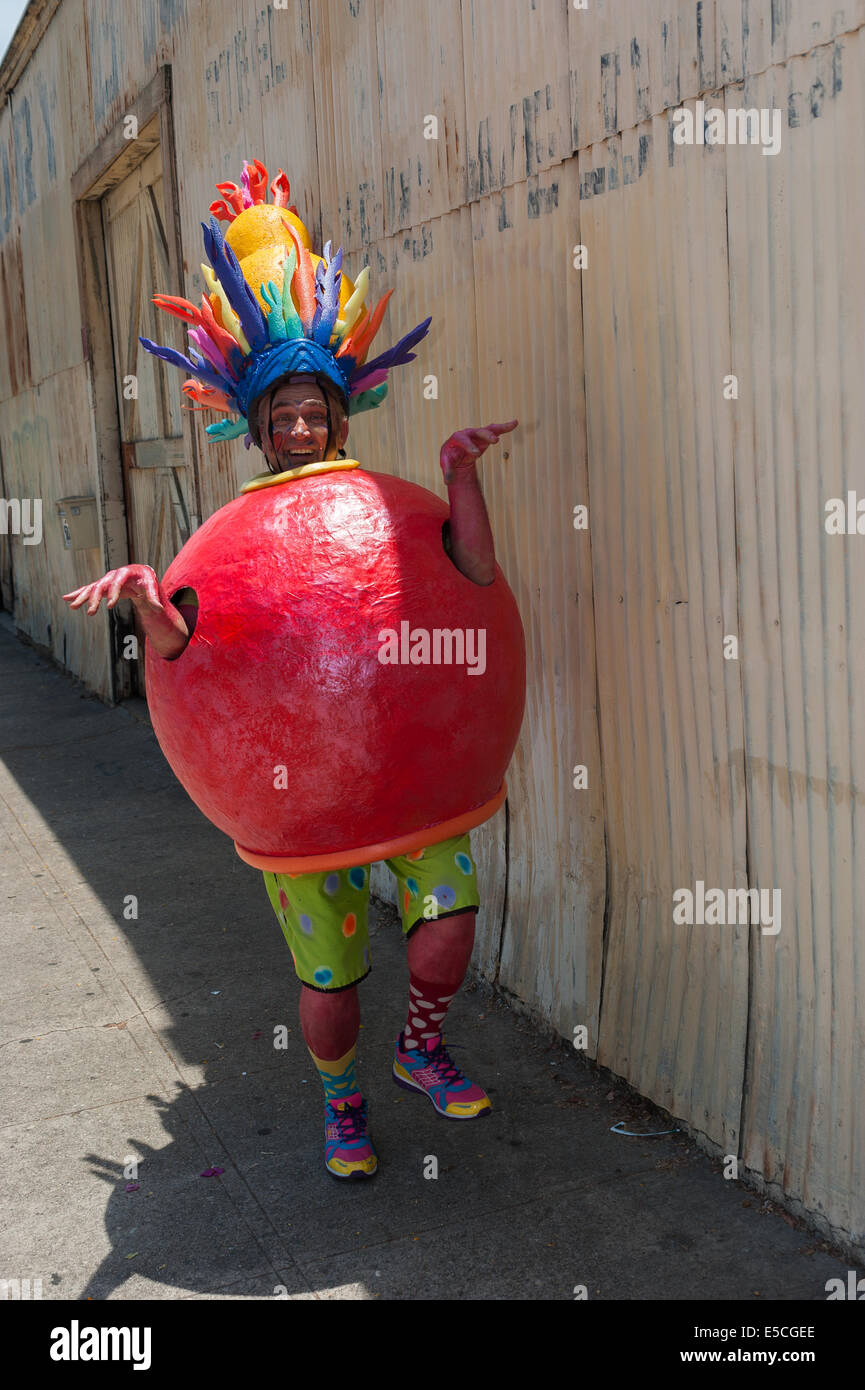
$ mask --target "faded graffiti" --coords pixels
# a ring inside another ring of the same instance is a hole
[[[37,90],[43,126],[48,179],[49,185],[56,181],[56,157],[53,127],[57,101],[57,87],[52,85],[50,93],[46,84],[44,74],[40,71],[37,77]]]
[[[251,78],[256,78],[259,96],[263,97],[286,81],[287,63],[276,61],[274,50],[274,32],[279,33],[279,20],[268,5],[258,16],[254,28],[254,42],[250,45],[247,28],[238,29],[229,43],[207,61],[205,68],[205,90],[208,107],[215,125],[231,125],[235,116],[245,115],[252,105]]]
[[[18,103],[13,100],[13,139],[18,209],[21,214],[35,200],[36,194],[32,165],[33,143],[29,102],[25,95]]]
[[[635,182],[640,179],[648,166],[652,145],[651,134],[643,134],[638,137],[636,157],[632,154],[621,155],[620,168],[620,141],[611,139],[608,144],[609,161],[607,165],[585,171],[580,179],[579,196],[582,201]]]
[[[0,241],[5,240],[9,232],[12,216],[11,172],[9,162],[7,149],[4,143],[0,148],[0,209]]]
[[[109,19],[102,19],[95,22],[91,30],[91,65],[92,99],[94,122],[97,128],[103,128],[106,116],[119,95],[120,88],[117,51],[118,33],[116,25]]]

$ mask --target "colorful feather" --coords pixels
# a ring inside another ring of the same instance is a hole
[[[241,417],[236,421],[224,421],[214,422],[206,426],[206,432],[210,437],[224,440],[236,438],[245,433],[249,429],[246,417]]]
[[[223,326],[217,319],[207,296],[203,294],[201,301],[201,313],[203,325],[211,338],[219,349],[235,377],[243,371],[244,365],[244,356],[236,340]]]
[[[365,391],[350,400],[349,414],[353,416],[379,406],[385,398],[388,392],[388,384],[385,383],[377,388]]]
[[[310,253],[303,245],[292,224],[283,218],[282,222],[291,235],[298,258],[298,265],[293,277],[293,284],[297,294],[299,313],[303,327],[304,335],[308,336],[316,308],[315,287],[315,278]]]
[[[190,340],[199,350],[215,371],[226,379],[232,378],[236,379],[236,375],[230,368],[222,354],[207,332],[202,328],[190,328],[187,333]]]
[[[206,365],[201,357],[197,361],[169,347],[163,347],[144,337],[138,337],[145,349],[160,359],[191,372],[202,381],[220,391],[224,391],[226,386],[224,379]]]
[[[248,186],[254,204],[257,205],[266,202],[268,170],[257,158],[250,163],[245,160],[245,171],[248,176]]]
[[[291,297],[291,287],[297,263],[296,247],[292,245],[289,249],[283,269],[282,306],[287,338],[294,338],[302,336],[303,330],[302,323]]]
[[[263,313],[253,292],[244,277],[232,248],[223,238],[216,219],[211,217],[209,226],[203,225],[205,252],[224,289],[229,301],[236,313],[252,350],[260,350],[267,343],[267,328]]]
[[[354,356],[354,343],[363,331],[369,320],[368,310],[364,308],[356,323],[354,328],[350,334],[345,338],[336,356],[340,359],[349,355]]]
[[[355,335],[352,351],[358,362],[362,362],[371,343],[378,331],[388,302],[395,290],[391,289],[379,301],[368,323],[361,333]]]
[[[332,331],[339,309],[339,301],[342,272],[342,248],[331,260],[331,242],[327,241],[324,250],[324,263],[320,262],[317,268],[317,288],[316,292],[319,306],[316,317],[318,321],[313,323],[312,336],[313,340],[325,346],[329,344]]]
[[[418,343],[427,334],[431,321],[431,315],[407,334],[393,347],[372,361],[363,365],[366,373],[384,367],[390,368],[397,365],[402,365],[414,360],[416,354],[409,353],[409,349]]]
[[[269,342],[285,341],[287,336],[282,306],[282,295],[274,281],[268,281],[267,285],[262,284],[260,290],[261,296],[269,306],[268,319]]]
[[[241,327],[239,319],[230,305],[221,284],[215,275],[211,267],[201,263],[200,268],[210,293],[217,295],[220,307],[222,326],[234,337],[244,354],[248,355],[251,351],[249,343]]]
[[[228,205],[224,200],[216,200],[209,205],[209,212],[220,220],[225,221],[232,222],[237,214]]]
[[[342,318],[344,322],[346,331],[351,330],[364,308],[364,302],[368,291],[369,277],[369,266],[365,265],[362,269],[357,278],[353,292],[347,301],[342,311]]]
[[[218,391],[213,388],[202,385],[193,378],[188,378],[182,385],[181,390],[188,397],[199,402],[199,409],[213,409],[231,412],[236,411],[236,403],[231,400],[225,392]]]
[[[352,378],[351,391],[352,396],[361,392],[375,387],[384,382],[388,374],[388,368],[383,367],[369,373],[365,370],[356,377]]]
[[[187,323],[202,326],[202,318],[201,314],[190,301],[179,297],[162,294],[152,295],[152,302],[165,311]]]
[[[239,215],[243,210],[242,191],[234,182],[229,182],[216,183],[217,190],[224,195],[227,202],[233,210],[235,215]]]
[[[273,195],[274,206],[286,208],[290,194],[290,186],[289,181],[283,170],[280,167],[277,177],[271,182],[270,189]]]

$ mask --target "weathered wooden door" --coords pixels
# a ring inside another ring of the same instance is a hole
[[[130,561],[150,565],[160,578],[190,535],[190,514],[195,513],[194,484],[185,456],[181,422],[182,378],[176,368],[162,363],[139,344],[139,335],[184,351],[188,345],[182,324],[152,304],[153,293],[165,292],[170,282],[161,149],[157,146],[144,161],[103,199],[103,221],[107,259],[114,359],[124,476]],[[144,694],[144,635],[136,616],[138,689]]]

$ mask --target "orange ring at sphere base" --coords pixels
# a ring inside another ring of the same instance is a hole
[[[469,831],[493,816],[503,803],[508,792],[504,779],[497,793],[483,805],[438,824],[384,842],[359,847],[355,850],[334,852],[320,855],[293,857],[263,854],[245,849],[235,841],[235,848],[240,858],[254,867],[273,873],[299,873],[318,872],[365,865],[413,852]]]

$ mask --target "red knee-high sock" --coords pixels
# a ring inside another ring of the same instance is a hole
[[[425,1047],[427,1040],[440,1035],[442,1024],[450,1003],[458,990],[459,984],[444,986],[440,983],[431,983],[410,972],[408,1017],[404,1033],[405,1048]],[[441,993],[444,987],[449,992]]]

